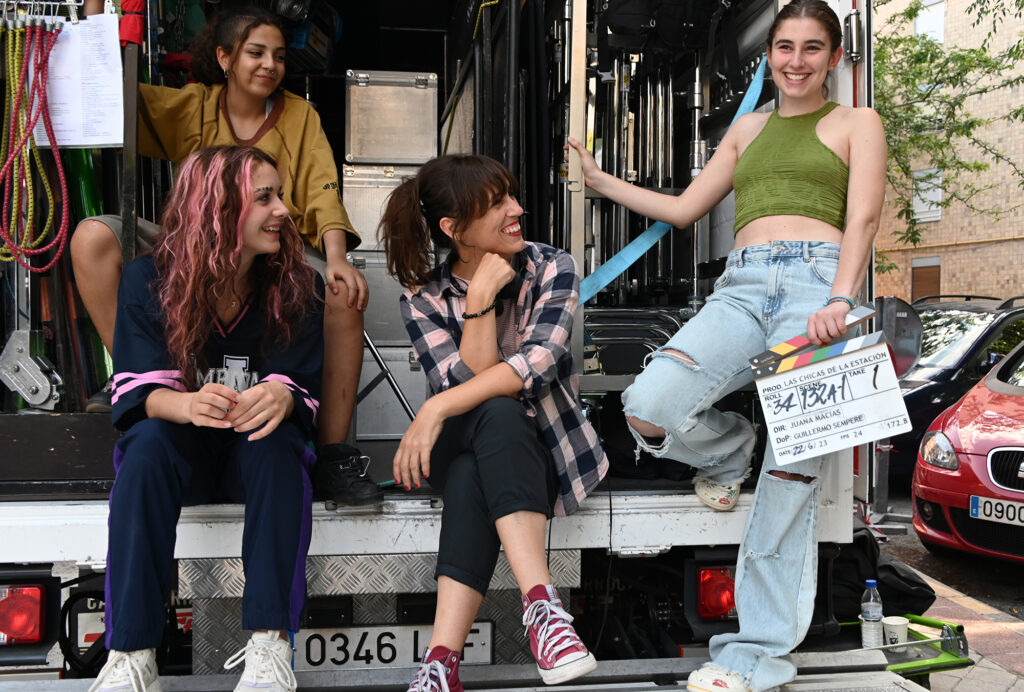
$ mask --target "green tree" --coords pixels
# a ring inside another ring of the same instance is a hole
[[[904,9],[896,11],[876,28],[874,39],[874,77],[875,107],[885,125],[889,150],[887,180],[890,190],[889,201],[895,208],[900,224],[893,234],[899,242],[915,246],[921,242],[922,230],[915,217],[913,206],[915,185],[921,190],[937,183],[931,176],[915,178],[914,169],[935,168],[941,176],[942,208],[959,203],[980,215],[995,219],[1019,205],[1015,200],[997,199],[983,195],[996,185],[979,182],[977,174],[998,163],[1007,165],[1019,187],[1024,187],[1024,169],[1021,162],[1014,161],[986,136],[986,129],[1001,122],[1009,126],[1024,119],[1024,104],[989,117],[979,117],[970,111],[979,98],[1020,85],[1024,77],[1017,65],[1024,52],[1024,40],[1019,33],[1009,47],[995,49],[998,37],[1014,28],[1008,23],[1019,20],[1024,12],[1024,0],[974,0],[966,12],[975,18],[973,24],[986,33],[977,47],[944,45],[927,36],[914,34],[914,21],[923,10],[922,0],[914,0]],[[885,15],[891,0],[875,0],[875,17]],[[895,267],[881,254],[876,268],[883,272]]]

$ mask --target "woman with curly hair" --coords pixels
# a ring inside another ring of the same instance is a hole
[[[166,597],[171,587],[176,524],[182,506],[218,501],[246,503],[242,553],[245,576],[242,627],[254,631],[247,646],[225,664],[232,668],[244,659],[245,670],[236,690],[295,691],[288,632],[297,631],[305,592],[305,560],[310,538],[312,496],[309,472],[314,459],[307,445],[314,435],[322,361],[322,282],[303,257],[302,241],[282,200],[282,184],[273,158],[251,146],[202,149],[184,160],[162,219],[165,232],[152,253],[131,263],[121,279],[115,335],[113,414],[115,425],[126,433],[114,450],[116,476],[110,499],[106,594],[106,641],[110,656],[91,690],[160,690],[154,652],[164,634]]]
[[[309,247],[311,261],[321,267],[327,283],[325,322],[324,402],[318,434],[320,464],[317,469],[316,487],[319,496],[345,504],[363,504],[380,500],[379,488],[363,472],[358,451],[342,443],[348,436],[363,357],[363,316],[369,297],[365,278],[345,258],[361,241],[341,201],[335,158],[316,111],[306,100],[281,88],[285,72],[286,44],[284,25],[276,15],[260,8],[242,7],[217,12],[192,44],[192,75],[199,81],[179,89],[143,84],[139,86],[139,154],[177,163],[201,147],[244,145],[262,149],[278,162],[282,180],[283,200]],[[107,349],[112,349],[121,261],[121,217],[106,215],[82,221],[72,235],[71,248],[77,287],[91,319]],[[160,227],[140,218],[137,236],[137,254],[148,252],[161,233]],[[109,388],[89,399],[86,411],[109,411]],[[88,1],[86,14],[102,11],[102,2]],[[314,249],[324,252],[325,268]]]

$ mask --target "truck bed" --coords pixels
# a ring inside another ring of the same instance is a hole
[[[608,548],[620,556],[656,554],[681,545],[729,545],[738,543],[754,493],[744,490],[734,511],[720,512],[707,507],[697,499],[688,483],[660,484],[627,482],[614,479],[589,497],[574,516],[554,518],[551,529],[551,549]],[[390,492],[379,506],[328,510],[322,502],[314,504],[311,556],[435,552],[441,520],[441,498],[424,490],[410,493]],[[105,500],[0,501],[0,535],[5,535],[4,563],[73,562],[84,565],[97,565],[105,561],[107,534],[107,504]],[[186,559],[240,557],[244,507],[236,504],[215,504],[183,508],[178,527],[176,557]],[[848,542],[852,529],[852,462],[847,454],[822,480],[819,541]]]

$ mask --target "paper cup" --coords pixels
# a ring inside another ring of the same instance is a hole
[[[885,640],[885,644],[905,644],[908,639],[908,629],[909,621],[906,617],[898,616],[887,616],[882,619],[882,624]],[[898,653],[906,651],[907,646],[891,648],[891,651]]]

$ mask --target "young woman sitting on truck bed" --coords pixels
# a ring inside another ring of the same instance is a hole
[[[290,218],[274,159],[253,147],[215,147],[192,153],[181,165],[161,222],[165,231],[153,252],[128,265],[121,280],[115,331],[113,415],[116,426],[127,432],[114,449],[116,476],[110,499],[105,622],[109,658],[90,691],[161,690],[154,655],[165,631],[165,602],[174,574],[175,528],[182,506],[218,501],[245,502],[242,556],[245,573],[242,627],[255,631],[246,647],[225,664],[232,668],[244,659],[245,669],[236,691],[295,692],[288,632],[297,630],[305,593],[305,560],[310,538],[312,497],[309,471],[314,460],[307,444],[315,433],[322,363],[323,283],[303,256],[302,239]]]
[[[461,692],[459,673],[460,654],[503,548],[522,594],[523,620],[541,677],[547,685],[569,680],[591,671],[597,664],[576,633],[549,576],[545,556],[545,532],[548,516],[573,513],[606,473],[608,462],[595,432],[582,413],[568,345],[580,282],[572,257],[559,249],[523,240],[519,219],[523,211],[516,200],[517,181],[499,162],[483,156],[449,155],[430,161],[391,194],[380,228],[390,271],[407,290],[400,300],[402,316],[432,392],[405,433],[393,461],[395,480],[408,489],[426,479],[444,498],[437,569],[438,595],[433,632],[411,691],[446,689]],[[434,252],[448,254],[444,262],[430,268]]]
[[[192,48],[192,73],[199,82],[178,89],[140,84],[139,89],[139,154],[178,162],[201,147],[217,145],[250,145],[267,152],[280,163],[285,204],[308,242],[325,253],[328,290],[325,311],[324,399],[318,436],[320,445],[315,479],[317,494],[344,504],[362,504],[380,500],[379,490],[366,474],[358,451],[342,443],[347,436],[354,408],[363,354],[363,311],[369,298],[365,277],[346,260],[346,253],[361,242],[341,202],[334,156],[315,110],[302,98],[280,88],[285,72],[285,33],[279,17],[257,8],[240,8],[219,12],[197,37]],[[121,263],[121,218],[108,215],[82,221],[72,236],[71,251],[78,291],[106,348],[112,347]],[[138,253],[148,252],[160,234],[160,228],[140,218],[138,226]],[[87,13],[102,11],[102,0],[88,0]],[[86,410],[103,410],[104,405],[93,398]]]
[[[658,352],[623,395],[625,414],[639,447],[659,457],[667,457],[699,467],[695,487],[698,498],[716,509],[732,509],[749,469],[755,438],[750,423],[737,414],[720,412],[712,406],[720,397],[752,381],[748,359],[805,331],[814,345],[824,344],[846,332],[844,316],[852,309],[866,272],[884,198],[886,141],[879,116],[871,109],[839,106],[826,100],[825,79],[841,58],[841,27],[835,13],[821,0],[797,0],[781,9],[767,35],[767,57],[781,101],[776,112],[745,114],[728,130],[707,166],[678,198],[648,191],[602,172],[586,149],[570,138],[569,143],[580,155],[587,186],[641,214],[682,228],[693,224],[735,188],[736,197],[735,246],[706,306]],[[759,691],[782,685],[795,677],[795,667],[784,658],[803,638],[809,625],[816,588],[816,529],[818,480],[825,459],[820,457],[779,467],[769,444],[741,546],[735,591],[740,630],[710,639],[711,664],[689,675],[688,689],[700,692]]]

